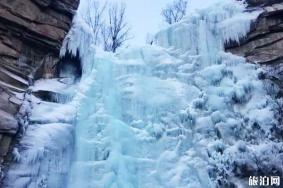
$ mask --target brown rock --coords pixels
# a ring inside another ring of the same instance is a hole
[[[251,62],[263,64],[271,64],[280,60],[283,56],[282,52],[283,48],[283,22],[282,18],[283,14],[283,2],[279,4],[271,4],[271,2],[266,0],[259,1],[254,2],[260,2],[260,4],[270,4],[264,7],[264,11],[259,17],[253,25],[250,32],[247,37],[240,42],[240,44],[236,44],[232,43],[226,45],[226,49],[231,52],[245,57]]]
[[[16,134],[18,130],[18,121],[16,120],[14,116],[2,110],[0,110],[0,133],[12,134]]]
[[[16,58],[19,56],[19,53],[15,50],[11,48],[5,44],[0,42],[0,55],[4,55],[9,56]]]
[[[20,104],[21,104],[21,100],[14,97],[13,97],[11,93],[7,93],[7,92],[3,90],[3,91],[0,92],[0,110],[7,112],[7,113],[12,115],[16,115],[19,110]]]
[[[9,150],[9,147],[12,141],[12,137],[9,135],[5,135],[5,134],[1,136],[0,143],[0,158],[2,158],[6,156]]]

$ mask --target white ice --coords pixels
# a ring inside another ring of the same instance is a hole
[[[86,25],[80,26],[81,22],[76,22],[68,38],[80,38],[78,43],[67,40],[63,52],[69,49],[74,53],[77,46],[83,60],[84,72],[76,100],[78,111],[76,120],[75,159],[72,166],[70,179],[68,187],[73,188],[79,187],[134,188],[140,187],[169,188],[175,187],[182,188],[204,188],[215,187],[220,175],[215,178],[210,175],[217,174],[219,169],[217,165],[225,166],[225,161],[235,150],[229,149],[234,147],[240,140],[249,146],[259,141],[251,141],[248,137],[249,131],[254,131],[255,136],[269,135],[273,122],[272,101],[266,95],[261,82],[257,77],[258,71],[256,65],[246,64],[244,59],[224,52],[224,44],[232,40],[237,42],[249,31],[251,21],[257,17],[258,12],[250,13],[244,12],[244,7],[241,2],[221,1],[204,9],[197,10],[181,22],[159,32],[155,38],[155,45],[121,49],[115,54],[107,53],[93,47],[83,45],[81,40],[90,34],[84,35],[83,29]],[[224,153],[218,153],[220,145],[227,149]],[[256,123],[260,126],[259,130],[252,129]],[[237,160],[237,154],[233,154],[232,160]],[[232,175],[227,171],[222,174]]]

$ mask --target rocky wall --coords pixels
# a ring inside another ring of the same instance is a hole
[[[26,103],[22,101],[28,102],[25,97],[28,92],[29,86],[33,84],[34,80],[42,78],[52,78],[58,75],[57,69],[59,62],[59,51],[64,38],[71,26],[72,18],[80,0],[1,0],[0,3],[0,172],[3,177],[2,172],[6,162],[9,161],[9,155],[7,155],[11,150],[13,143],[17,142],[16,138],[19,138],[28,120],[28,112],[21,107]]]

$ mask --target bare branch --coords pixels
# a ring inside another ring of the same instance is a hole
[[[186,14],[186,10],[188,1],[186,0],[176,0],[171,4],[167,5],[167,7],[161,11],[163,12],[161,13],[164,18],[164,19],[167,23],[172,24],[180,21]]]
[[[116,52],[117,48],[118,48],[124,44],[129,38],[129,30],[130,30],[125,20],[125,12],[126,8],[125,4],[121,3],[122,4],[114,4],[109,8],[108,13],[109,25],[104,27],[103,28],[102,33],[101,31],[104,44],[104,48],[107,52],[108,51]]]
[[[94,35],[94,43],[97,44],[99,43],[99,35],[102,28],[103,22],[103,15],[107,6],[107,2],[102,5],[98,1],[94,0],[87,0],[89,1],[87,11],[84,17],[85,22],[90,26]]]

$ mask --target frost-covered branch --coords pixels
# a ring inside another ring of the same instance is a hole
[[[186,10],[188,1],[184,0],[176,0],[171,4],[167,5],[167,7],[166,8],[162,10],[162,16],[163,16],[165,21],[170,24],[176,23],[180,21],[186,14]]]
[[[114,4],[109,8],[108,13],[108,25],[104,26],[101,32],[102,34],[103,41],[105,50],[108,51],[116,52],[117,48],[118,48],[124,44],[129,38],[129,30],[130,30],[127,23],[125,19],[125,12],[126,8],[125,4]]]
[[[100,2],[92,0],[89,0],[88,6],[86,10],[87,11],[84,17],[85,22],[88,24],[92,31],[94,36],[94,43],[97,44],[99,43],[99,35],[101,30],[103,26],[103,15],[105,10],[107,6],[107,3],[101,4]]]

